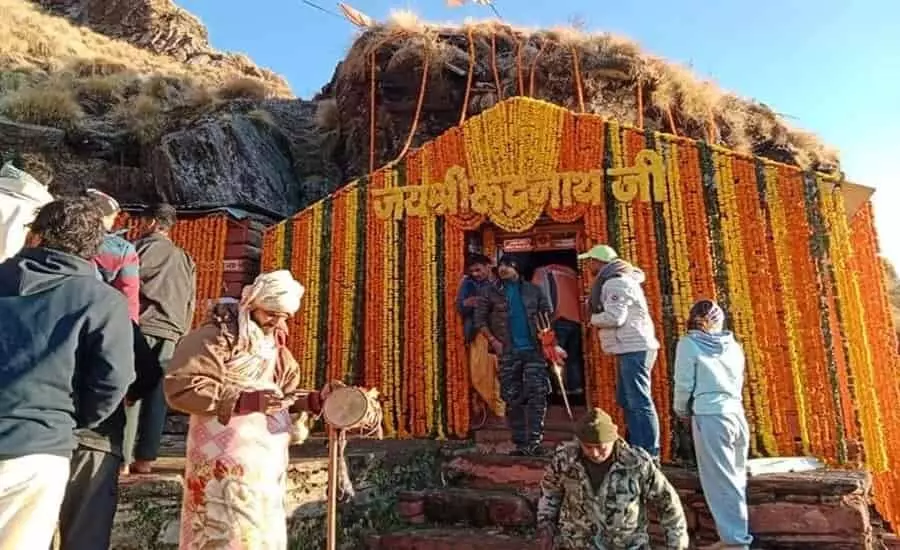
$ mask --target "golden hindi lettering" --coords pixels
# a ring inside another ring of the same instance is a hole
[[[643,149],[636,156],[634,166],[621,168],[612,168],[607,170],[607,175],[616,179],[612,184],[612,194],[619,202],[629,202],[639,197],[641,201],[648,202],[652,201],[663,202],[666,195],[666,189],[665,174],[662,156],[654,150]]]
[[[532,215],[536,210],[564,208],[579,204],[599,207],[603,199],[604,172],[600,170],[581,172],[558,172],[528,175],[520,174],[489,180],[472,181],[468,178],[464,166],[452,166],[446,173],[443,181],[416,185],[371,190],[376,215],[381,219],[401,220],[404,215],[418,217],[451,215],[468,212],[511,219],[524,215]],[[626,202],[639,198],[643,201],[664,201],[666,196],[665,172],[661,155],[655,151],[644,149],[637,154],[634,166],[608,169],[605,174],[612,179],[612,195],[619,201]]]

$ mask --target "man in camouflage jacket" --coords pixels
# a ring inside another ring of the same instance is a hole
[[[647,505],[654,507],[658,513],[659,522],[665,534],[665,547],[669,550],[686,550],[689,544],[686,520],[678,494],[646,451],[629,445],[618,436],[618,430],[609,415],[600,409],[592,409],[579,424],[576,440],[562,444],[555,451],[541,484],[542,492],[537,513],[540,546],[541,550],[650,550],[651,546],[648,530]]]

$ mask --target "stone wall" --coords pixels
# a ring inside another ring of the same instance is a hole
[[[474,452],[465,445],[426,441],[358,442],[352,442],[348,460],[350,475],[356,490],[355,499],[340,506],[339,540],[341,549],[430,550],[441,548],[460,550],[529,550],[533,545],[534,513],[546,460]],[[764,475],[749,479],[750,527],[757,540],[753,547],[769,550],[900,550],[900,540],[886,532],[878,515],[870,508],[871,480],[867,473],[854,471],[825,471],[799,474]],[[161,549],[170,550],[177,547],[181,493],[181,459],[163,459],[171,474],[132,478],[121,485],[120,502],[111,548],[115,550]],[[288,476],[289,537],[291,550],[321,550],[324,546],[324,524],[327,469],[324,440],[314,440],[295,450],[307,456],[292,458]],[[666,467],[665,472],[680,494],[695,545],[716,541],[714,522],[705,502],[695,471]],[[655,524],[650,527],[656,541],[660,540],[661,530]]]
[[[515,540],[508,539],[534,527],[534,513],[546,459],[516,459],[508,456],[471,454],[457,456],[444,464],[444,478],[450,485],[445,489],[403,492],[400,496],[400,514],[412,528],[380,537],[368,546],[372,550],[426,549],[429,543],[449,537],[446,526],[466,525],[456,531],[461,542],[468,531],[484,529],[479,544],[468,545],[461,543],[451,547],[457,550],[514,548],[530,548],[531,540],[527,535]],[[866,472],[827,470],[818,472],[756,476],[749,479],[749,495],[751,531],[757,539],[753,547],[769,550],[797,550],[804,549],[829,550],[900,549],[896,537],[885,532],[881,520],[870,507],[872,486],[870,476]],[[687,516],[692,542],[696,545],[710,544],[718,540],[713,519],[705,502],[696,473],[689,469],[666,467],[664,471],[679,493]],[[657,547],[662,548],[662,531],[654,521],[650,529]],[[493,533],[498,529],[506,536],[497,538]]]
[[[356,494],[352,502],[341,505],[339,530],[340,548],[346,550],[360,548],[364,537],[373,533],[390,530],[402,525],[396,511],[396,495],[400,488],[423,488],[435,486],[439,480],[438,469],[440,449],[439,443],[415,441],[391,445],[389,454],[383,448],[373,450],[364,446],[347,457],[349,468]],[[163,462],[171,472],[123,479],[120,485],[120,497],[111,546],[111,550],[171,550],[177,548],[182,485],[181,460],[164,458]],[[292,459],[288,474],[288,489],[286,497],[290,514],[289,525],[290,550],[321,550],[324,546],[325,499],[327,482],[327,460],[320,457],[299,457]],[[301,450],[307,454],[324,454],[323,441],[313,441]]]
[[[750,526],[758,547],[773,550],[815,549],[820,550],[842,550],[877,548],[881,540],[880,520],[870,508],[871,478],[867,473],[855,471],[824,471],[805,473],[763,475],[749,479]],[[718,541],[713,519],[704,499],[699,480],[693,471],[671,469],[666,472],[681,496],[693,539],[700,544]]]

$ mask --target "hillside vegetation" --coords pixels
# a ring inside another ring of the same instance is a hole
[[[168,122],[167,115],[180,116],[183,109],[195,110],[214,106],[217,101],[239,98],[260,99],[289,95],[285,88],[226,67],[184,63],[166,55],[161,55],[74,25],[64,18],[52,15],[25,0],[0,0],[0,115],[15,121],[55,127],[68,130],[83,124],[106,130],[124,130],[132,132],[143,141],[153,141]]]

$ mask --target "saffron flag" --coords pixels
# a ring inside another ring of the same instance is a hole
[[[342,2],[341,1],[338,5],[345,17],[353,24],[358,27],[368,27],[373,25],[373,21],[370,17],[356,9]]]

